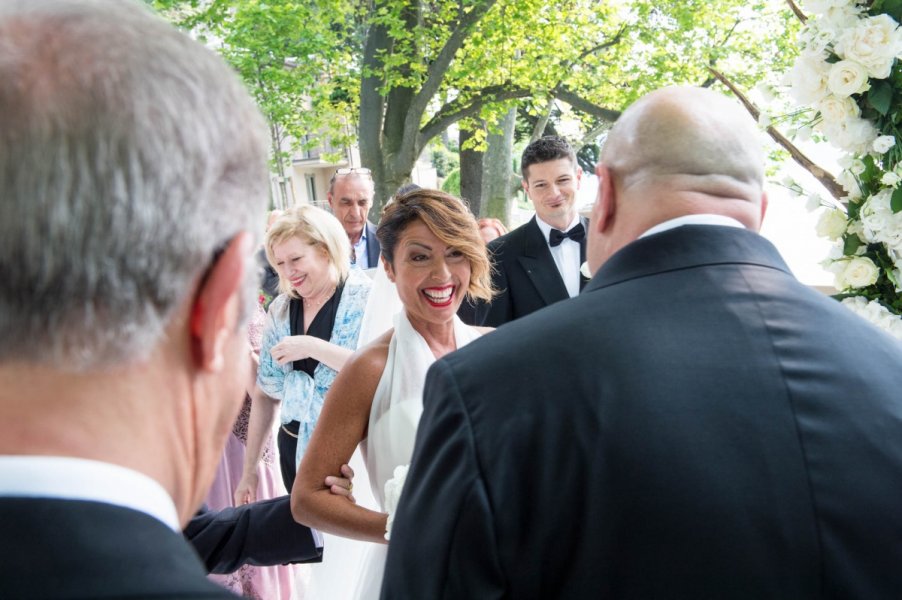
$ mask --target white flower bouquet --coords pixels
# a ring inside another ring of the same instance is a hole
[[[814,113],[813,128],[844,153],[841,164],[844,170],[837,178],[847,195],[842,199],[844,205],[825,208],[817,226],[817,234],[837,242],[825,265],[835,276],[835,285],[844,304],[902,340],[902,184],[902,70],[899,60],[902,55],[902,29],[897,21],[902,15],[902,4],[893,0],[809,0],[803,5],[811,14],[799,36],[800,55],[786,76],[792,98],[801,107]]]

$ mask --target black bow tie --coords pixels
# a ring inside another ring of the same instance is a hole
[[[549,237],[549,243],[551,247],[555,247],[561,244],[564,239],[568,238],[576,242],[582,241],[585,237],[585,230],[581,222],[566,232],[562,232],[556,229],[551,229]]]

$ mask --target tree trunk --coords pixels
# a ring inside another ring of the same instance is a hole
[[[478,215],[498,218],[507,225],[510,223],[511,203],[511,187],[510,183],[513,169],[512,162],[512,150],[516,117],[516,108],[511,108],[502,120],[500,124],[501,131],[497,133],[489,133],[487,140],[488,148],[483,159],[484,170],[482,186],[483,192],[483,215]]]
[[[460,192],[461,198],[468,202],[470,209],[475,216],[479,217],[482,207],[483,153],[472,149],[465,149],[465,142],[473,136],[472,131],[461,128],[459,133],[460,161]]]

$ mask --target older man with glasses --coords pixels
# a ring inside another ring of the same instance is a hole
[[[380,251],[380,246],[375,234],[375,225],[367,220],[368,213],[372,205],[374,194],[374,185],[370,170],[366,168],[341,168],[331,178],[327,197],[330,208],[341,223],[350,240],[352,250],[351,255],[351,268],[369,269],[376,267]]]

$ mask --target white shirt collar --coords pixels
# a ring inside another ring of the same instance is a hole
[[[128,468],[103,462],[78,458],[47,456],[16,456],[0,455],[0,497],[29,497],[102,502],[136,510],[152,516],[176,531],[181,531],[177,512],[172,498],[158,482],[148,476]]]
[[[551,225],[545,222],[536,214],[536,221],[544,237],[547,245],[548,244],[551,230],[554,229]],[[578,213],[576,213],[568,226],[562,231],[564,232],[568,231],[580,222],[580,218]]]
[[[652,227],[639,236],[640,238],[659,233],[685,225],[714,225],[746,228],[743,224],[737,220],[726,216],[713,214],[692,214],[682,216],[662,222]]]

